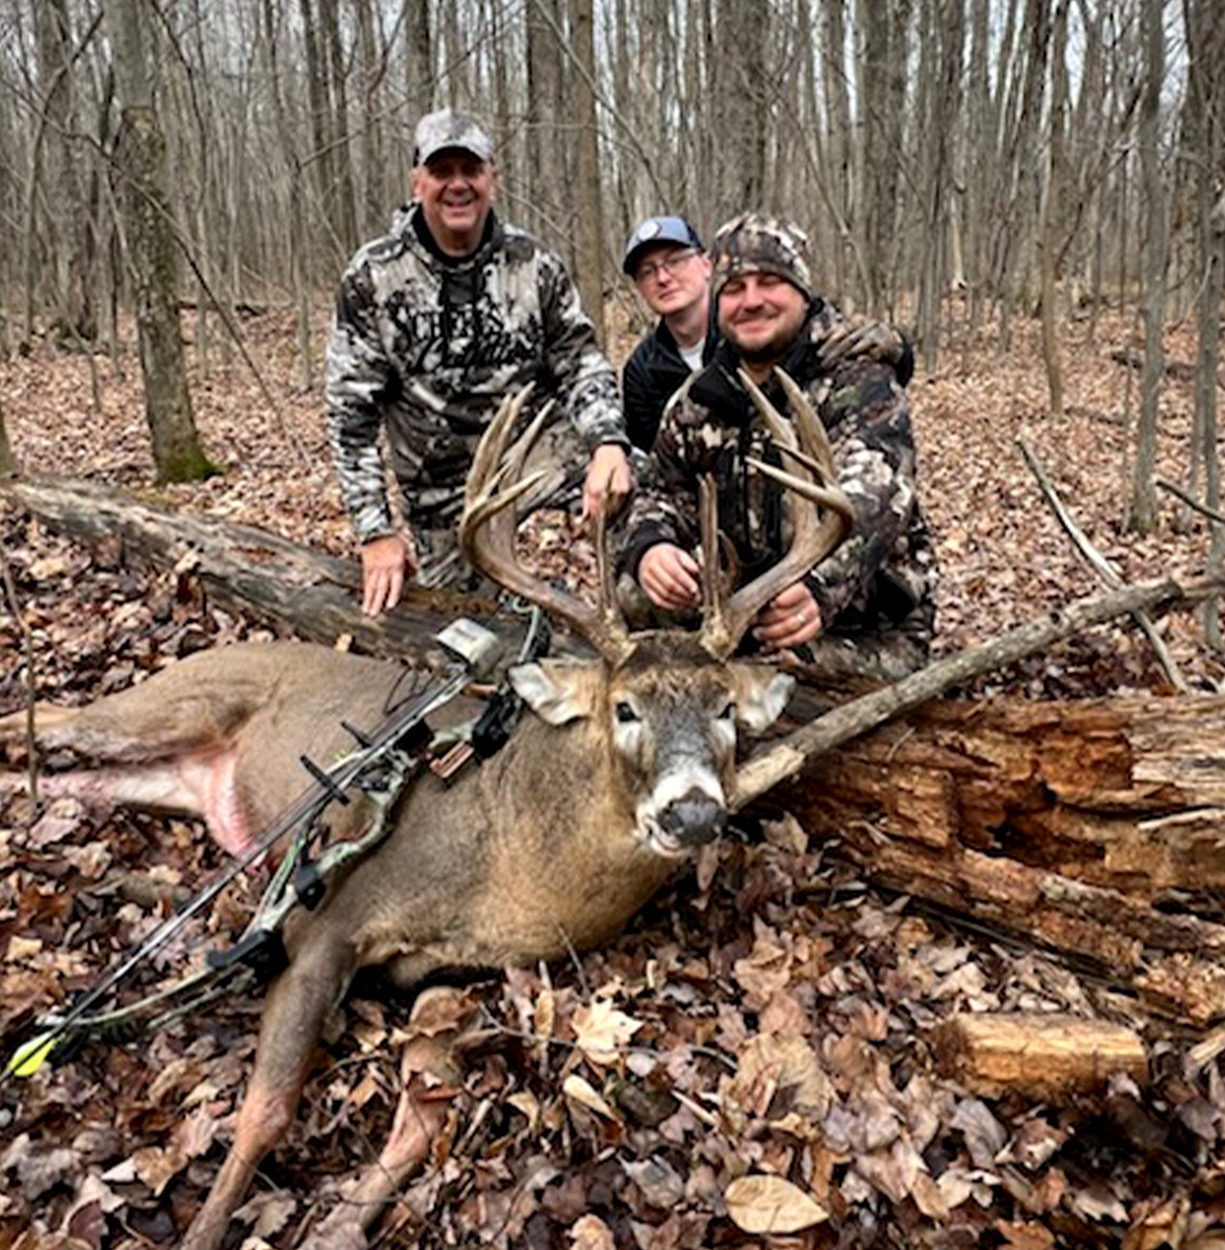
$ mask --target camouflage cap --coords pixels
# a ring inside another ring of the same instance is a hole
[[[493,162],[493,144],[478,121],[470,115],[447,108],[423,116],[416,126],[413,165],[424,165],[440,152],[455,149],[469,153],[484,162]]]
[[[773,273],[787,280],[809,298],[813,295],[808,237],[796,224],[787,220],[756,213],[745,213],[724,224],[713,238],[710,253],[713,267],[712,292],[715,300],[729,279],[745,273],[758,272]]]

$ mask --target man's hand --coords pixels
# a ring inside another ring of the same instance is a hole
[[[905,340],[897,330],[883,323],[855,318],[839,322],[833,326],[820,345],[819,356],[822,365],[828,368],[838,362],[857,356],[868,356],[877,361],[896,365],[901,361],[906,349]]]
[[[698,606],[701,592],[699,564],[691,555],[673,544],[661,543],[648,548],[640,560],[637,577],[642,589],[657,607],[672,611],[680,611]]]
[[[603,444],[596,449],[591,458],[584,485],[582,519],[587,520],[596,516],[602,506],[606,507],[608,516],[614,515],[625,502],[633,488],[633,474],[624,448],[616,444]]]
[[[363,579],[363,595],[362,610],[365,615],[374,617],[395,607],[401,599],[406,579],[412,578],[417,570],[417,560],[412,546],[404,535],[398,533],[377,538],[363,544],[361,548]]]
[[[762,609],[757,618],[754,635],[772,650],[779,650],[808,642],[819,634],[822,622],[819,608],[808,587],[801,581],[782,591]]]

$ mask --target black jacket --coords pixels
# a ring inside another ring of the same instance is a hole
[[[662,318],[650,333],[643,338],[624,366],[622,380],[624,414],[628,435],[634,446],[650,452],[666,404],[669,398],[688,381],[691,371],[681,355],[673,335]],[[713,330],[708,333],[703,352],[703,364],[709,363],[717,337]]]

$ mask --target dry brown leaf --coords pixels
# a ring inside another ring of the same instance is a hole
[[[617,1250],[612,1231],[597,1215],[587,1214],[578,1219],[570,1228],[572,1250]]]
[[[611,1121],[617,1121],[619,1118],[616,1112],[589,1082],[577,1074],[571,1074],[564,1080],[562,1089],[564,1096],[579,1105]]]
[[[615,1008],[609,1000],[600,998],[589,1004],[575,1008],[572,1018],[578,1048],[588,1060],[600,1065],[615,1063],[623,1049],[641,1027],[641,1022]]]
[[[829,1218],[829,1213],[807,1193],[782,1177],[760,1174],[737,1178],[727,1187],[724,1196],[729,1216],[741,1230],[753,1234],[784,1234],[797,1232],[823,1222]]]

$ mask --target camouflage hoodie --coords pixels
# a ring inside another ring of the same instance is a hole
[[[779,365],[802,386],[830,434],[841,486],[855,505],[855,524],[849,539],[805,578],[829,629],[847,634],[903,626],[909,634],[929,638],[934,619],[933,593],[936,569],[929,536],[915,495],[915,453],[907,401],[891,366],[859,354],[826,367],[820,360],[821,343],[841,315],[817,299],[805,327]],[[776,483],[743,467],[747,456],[777,464],[781,460],[737,377],[737,357],[729,344],[721,343],[709,365],[689,381],[667,406],[654,447],[654,478],[633,502],[622,565],[633,574],[646,549],[658,542],[670,542],[692,551],[698,540],[697,485],[701,474],[711,472],[717,482],[720,526],[736,546],[742,584],[779,559],[783,550],[782,490]],[[776,381],[763,389],[781,413],[787,413],[786,401]]]
[[[362,542],[393,532],[378,441],[379,428],[385,423],[393,468],[403,494],[405,518],[413,529],[450,529],[457,523],[465,479],[476,445],[501,397],[534,380],[536,405],[554,394],[587,453],[602,443],[627,444],[614,371],[597,346],[592,325],[559,258],[516,227],[502,224],[493,213],[481,247],[459,263],[445,259],[432,245],[416,206],[398,217],[392,233],[361,248],[342,277],[328,342],[326,378],[327,427],[343,499]]]

